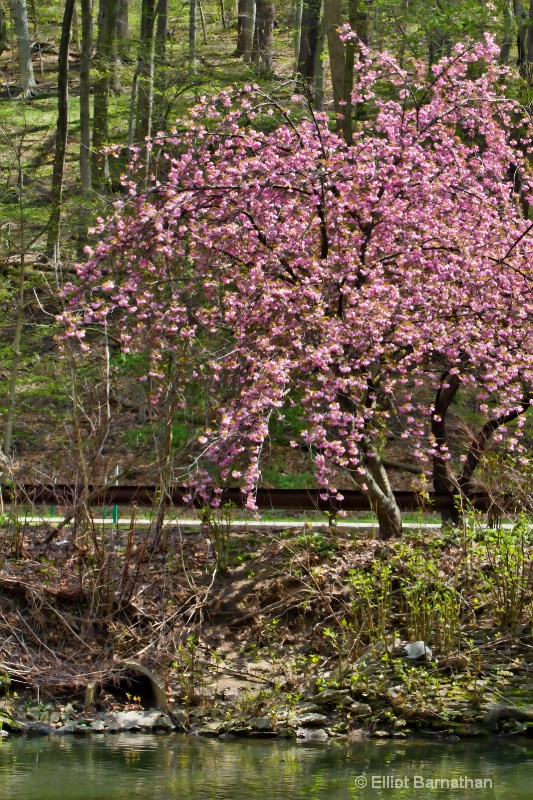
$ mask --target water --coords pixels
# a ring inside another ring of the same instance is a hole
[[[517,740],[486,744],[463,741],[457,743],[372,741],[362,744],[296,744],[283,741],[249,740],[220,741],[174,735],[165,737],[132,735],[118,735],[92,739],[58,738],[28,740],[11,738],[0,741],[0,799],[5,800],[196,800],[397,800],[460,798],[464,800],[525,800],[533,797],[533,743]],[[475,780],[484,782],[484,788],[476,788]],[[456,781],[446,788],[442,780]]]

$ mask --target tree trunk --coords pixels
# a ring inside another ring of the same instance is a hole
[[[260,76],[271,76],[273,73],[273,38],[275,14],[275,9],[272,0],[256,0],[256,19],[252,55],[252,60]]]
[[[510,52],[513,44],[515,33],[515,23],[513,7],[513,0],[504,0],[503,19],[503,34],[499,60],[501,65],[508,65],[510,56]]]
[[[62,25],[58,61],[58,114],[56,130],[56,139],[52,180],[51,199],[52,211],[49,222],[47,241],[47,253],[49,257],[59,257],[59,238],[63,183],[64,169],[67,141],[68,127],[68,104],[69,99],[68,82],[68,62],[70,35],[75,4],[75,0],[66,0]]]
[[[250,62],[252,58],[253,42],[255,29],[256,7],[256,0],[246,0],[245,16],[244,23],[244,49],[243,58],[245,62]]]
[[[80,176],[82,199],[82,207],[78,222],[78,252],[81,256],[87,240],[87,231],[89,226],[90,208],[92,197],[91,158],[90,85],[90,69],[93,37],[92,0],[81,0],[81,42],[80,75]]]
[[[93,186],[99,192],[105,191],[109,184],[109,172],[107,156],[100,151],[107,144],[108,134],[109,101],[110,83],[110,69],[116,36],[116,26],[118,6],[118,0],[100,0],[98,18],[98,31],[97,50],[94,62],[95,77],[94,84],[93,146]]]
[[[447,373],[442,376],[441,383],[436,395],[431,421],[431,429],[437,453],[433,456],[433,488],[435,492],[443,492],[449,495],[452,500],[458,493],[458,484],[450,469],[449,462],[449,453],[446,423],[446,415],[461,385],[461,381],[457,376]],[[443,512],[442,516],[443,522],[450,522],[457,525],[459,518],[459,510],[454,507],[450,512]]]
[[[526,20],[527,32],[526,72],[526,77],[529,83],[531,84],[533,68],[533,0],[530,0],[528,20]]]
[[[344,111],[343,130],[344,139],[348,145],[352,144],[353,138],[353,115],[352,94],[354,85],[355,65],[358,49],[356,39],[350,39],[346,42],[345,65],[343,88]],[[349,0],[349,21],[351,29],[356,32],[363,44],[368,45],[368,10],[371,0],[361,4],[361,0]]]
[[[196,53],[197,33],[196,10],[197,5],[196,0],[189,0],[189,56],[188,54],[189,70],[190,74],[194,76],[196,69]]]
[[[320,19],[322,0],[304,0],[302,11],[301,24],[301,33],[299,50],[297,58],[297,72],[301,77],[305,81],[312,85],[315,78],[317,62],[317,51],[320,32]]]
[[[165,86],[165,76],[167,63],[166,54],[167,33],[168,19],[168,0],[158,0],[156,11],[156,25],[154,50],[155,54],[154,59],[154,116],[158,130],[164,129],[165,125],[164,100]]]
[[[129,38],[129,13],[128,0],[119,0],[117,12],[117,38],[118,42],[126,42]]]
[[[20,85],[25,98],[35,96],[37,92],[37,86],[34,75],[32,63],[26,0],[10,0],[10,8],[15,27],[17,39],[18,56],[20,79]]]
[[[81,23],[82,29],[80,71],[80,171],[82,194],[85,201],[89,199],[92,187],[91,180],[91,161],[90,157],[91,143],[90,118],[90,71],[93,37],[92,0],[81,0]]]
[[[372,509],[377,514],[378,522],[379,538],[383,540],[401,536],[402,530],[402,519],[400,510],[393,492],[381,457],[377,454],[372,457],[365,456],[363,464],[366,474],[362,476],[355,471],[351,473],[355,483],[360,490],[368,496]]]
[[[303,0],[294,0],[293,9],[294,44],[294,68],[295,74],[298,74],[298,65],[301,42],[302,21],[303,7]]]
[[[156,26],[155,39],[156,59],[158,64],[163,64],[165,60],[168,26],[168,0],[158,0],[156,11],[157,19]]]
[[[344,108],[343,104],[344,90],[345,57],[344,46],[339,37],[338,29],[341,24],[341,4],[340,0],[324,0],[324,12],[329,54],[330,68],[334,102],[334,107],[337,118],[337,128],[341,131],[343,126],[342,122],[344,115]]]
[[[7,458],[11,458],[11,453],[17,394],[18,373],[21,360],[21,353],[20,349],[24,316],[25,292],[25,253],[23,249],[21,256],[18,289],[17,315],[13,348],[13,356],[11,367],[10,385],[7,406],[6,422],[4,431],[3,452]],[[21,172],[19,164],[19,174]]]
[[[451,46],[451,40],[449,34],[441,27],[437,24],[430,24],[428,28],[428,56],[429,66],[435,63],[445,56],[450,54]],[[442,9],[442,5],[441,0],[437,0],[436,9],[439,13]]]
[[[315,75],[314,86],[315,106],[318,111],[323,111],[324,89],[324,60],[323,56],[325,45],[326,35],[325,22],[323,14],[322,15],[320,23],[315,62]]]
[[[139,46],[138,65],[137,110],[135,136],[137,142],[143,144],[146,137],[150,136],[153,110],[154,59],[154,41],[156,6],[156,0],[143,0],[141,15],[141,32]]]
[[[237,42],[235,54],[237,56],[243,56],[245,51],[245,42],[246,20],[246,6],[247,0],[238,0],[237,33]]]
[[[7,25],[6,20],[5,13],[2,7],[0,5],[0,56],[8,46]]]

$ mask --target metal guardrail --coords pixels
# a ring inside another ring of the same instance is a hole
[[[324,499],[324,492],[318,489],[275,489],[259,488],[256,494],[256,502],[259,510],[314,511],[336,512],[341,511],[372,511],[370,501],[364,493],[352,490],[341,490],[342,500],[331,498]],[[81,498],[81,487],[71,484],[43,485],[24,484],[14,487],[5,485],[1,487],[3,502],[39,505],[74,506]],[[89,487],[89,506],[126,506],[153,507],[159,500],[161,489],[157,486],[125,486]],[[454,498],[446,493],[431,492],[423,496],[414,492],[399,491],[394,493],[399,509],[404,512],[424,509],[439,513],[453,510]],[[245,507],[245,498],[239,488],[225,488],[218,496],[222,504],[230,504],[238,508]],[[166,502],[168,506],[185,507],[183,498],[191,492],[183,487],[174,487],[167,493]],[[480,494],[469,498],[472,507],[480,511],[488,511],[491,504],[488,496]],[[206,505],[206,500],[196,495],[189,505],[199,509]]]

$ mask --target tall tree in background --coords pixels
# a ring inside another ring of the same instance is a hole
[[[56,129],[56,138],[52,182],[51,197],[52,211],[49,222],[47,241],[47,253],[49,257],[59,254],[59,235],[63,185],[63,181],[68,129],[68,102],[69,98],[68,81],[68,62],[70,35],[75,4],[75,0],[66,0],[65,8],[62,25],[58,62],[58,115]]]
[[[10,9],[14,24],[17,38],[18,59],[20,78],[20,84],[24,97],[29,97],[34,96],[37,92],[37,86],[34,75],[31,55],[31,51],[26,0],[9,0]]]
[[[93,146],[93,187],[100,192],[104,191],[109,181],[108,164],[107,156],[101,152],[108,139],[109,113],[110,71],[116,38],[118,0],[100,0],[98,16],[98,29],[97,48],[94,64],[95,77],[94,82]]]
[[[145,138],[150,135],[153,109],[154,69],[154,51],[156,7],[157,0],[142,0],[140,39],[139,43],[138,64],[137,106],[135,138],[138,143],[143,143]]]
[[[0,56],[8,46],[7,27],[5,13],[1,5],[0,8]]]
[[[197,14],[197,0],[189,0],[189,51],[188,55],[189,67],[189,73],[194,74],[196,70],[196,55],[197,33],[197,22],[196,18]]]
[[[90,69],[93,39],[93,0],[81,0],[81,24],[82,30],[80,68],[80,175],[83,199],[86,205],[89,200],[92,187],[91,174],[91,137],[90,114]]]
[[[273,73],[273,39],[275,16],[275,8],[273,0],[256,0],[256,14],[255,27],[251,59],[254,64],[259,75],[266,76],[271,76]]]
[[[344,114],[342,127],[345,141],[351,145],[353,134],[353,116],[352,93],[355,75],[355,64],[359,42],[366,46],[368,45],[369,23],[369,7],[372,0],[349,0],[349,22],[351,29],[357,33],[357,38],[353,37],[346,40],[345,67],[343,89]]]
[[[339,29],[341,25],[341,4],[340,0],[324,0],[324,14],[329,55],[329,59],[335,112],[337,117],[337,127],[342,130],[342,121],[344,114],[344,108],[343,104],[344,98],[345,52],[345,48],[339,37]]]
[[[304,0],[302,9],[300,43],[299,50],[297,57],[297,72],[302,78],[310,84],[314,82],[317,56],[317,47],[319,38],[320,18],[322,0]]]
[[[244,29],[243,33],[244,45],[244,50],[243,57],[245,62],[250,62],[252,58],[253,42],[255,29],[256,11],[256,0],[246,0],[244,22]]]
[[[237,39],[235,55],[239,56],[243,56],[245,51],[245,41],[246,19],[247,0],[238,0],[237,17]]]

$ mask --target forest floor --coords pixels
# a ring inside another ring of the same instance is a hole
[[[16,527],[4,519],[4,554],[0,577],[0,663],[5,729],[13,717],[48,733],[95,727],[96,732],[117,729],[117,713],[140,711],[147,703],[142,690],[129,689],[122,665],[140,665],[152,671],[166,691],[169,717],[161,727],[185,729],[204,735],[288,735],[321,740],[340,737],[428,735],[446,737],[485,735],[498,729],[510,735],[531,733],[533,697],[532,571],[530,530],[520,523],[514,531],[488,531],[474,524],[457,531],[408,530],[402,539],[387,543],[337,527],[286,529],[228,531],[220,520],[204,530],[169,527],[157,543],[150,531],[99,530],[83,525],[60,540],[43,545],[47,527]],[[94,705],[83,707],[87,684],[101,686]],[[405,646],[420,641],[418,658]]]

